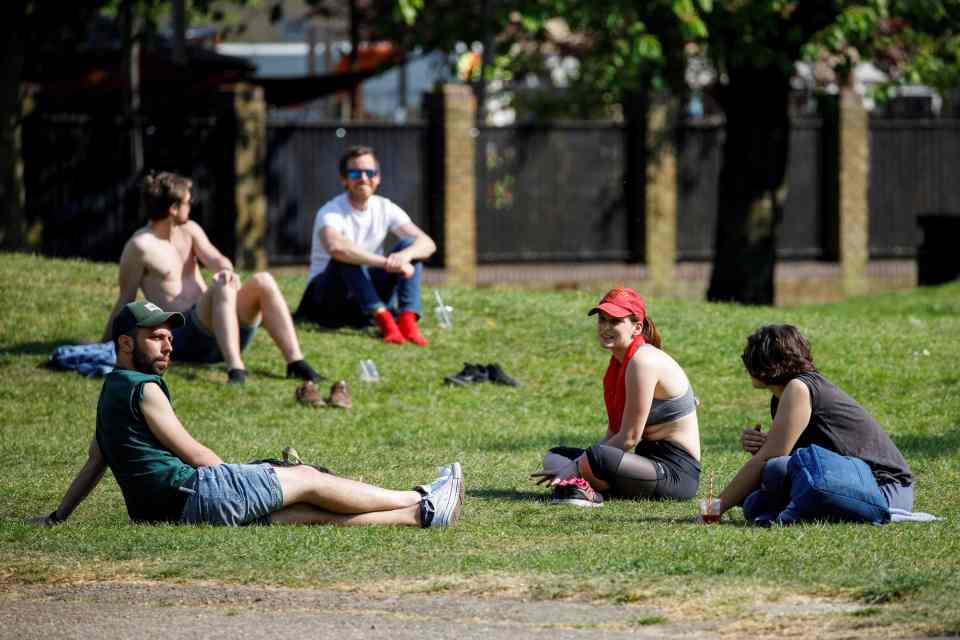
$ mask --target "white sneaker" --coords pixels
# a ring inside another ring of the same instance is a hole
[[[464,486],[462,470],[458,462],[447,466],[448,473],[440,477],[434,484],[438,485],[435,491],[428,495],[426,499],[431,503],[434,509],[433,517],[428,527],[451,527],[459,518],[461,507],[464,501]]]
[[[442,466],[437,468],[438,477],[430,484],[417,485],[413,489],[425,496],[429,496],[436,492],[446,483],[448,479],[453,473],[454,465],[460,466],[455,462],[454,464]]]

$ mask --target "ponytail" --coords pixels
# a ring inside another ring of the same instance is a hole
[[[652,345],[659,349],[661,348],[661,342],[662,344],[661,336],[650,316],[644,316],[642,335],[647,343]]]

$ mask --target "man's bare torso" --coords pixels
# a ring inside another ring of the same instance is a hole
[[[201,275],[194,246],[194,240],[190,230],[190,223],[172,228],[170,240],[159,237],[148,227],[138,230],[129,241],[140,255],[143,269],[139,277],[139,286],[145,298],[170,311],[187,311],[200,300],[207,287]]]

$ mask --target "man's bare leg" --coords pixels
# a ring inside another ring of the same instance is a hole
[[[253,275],[246,281],[237,294],[236,313],[240,323],[246,326],[253,326],[261,323],[272,338],[288,364],[304,358],[297,338],[290,312],[285,299],[274,279],[269,273],[261,272]]]
[[[197,311],[201,324],[209,331],[213,333],[228,369],[244,369],[244,364],[241,357],[239,345],[239,325],[237,311],[237,303],[238,295],[236,282],[228,279],[215,279],[197,304]]]
[[[302,502],[331,514],[346,515],[356,515],[403,510],[417,507],[423,496],[415,490],[401,491],[386,489],[365,483],[324,473],[306,464],[292,467],[278,467],[274,469],[281,486],[284,509]]]
[[[284,508],[270,515],[273,524],[330,524],[342,526],[400,525],[411,526],[420,526],[420,514],[418,505],[390,511],[380,511],[355,515],[332,513],[305,503],[299,503]]]

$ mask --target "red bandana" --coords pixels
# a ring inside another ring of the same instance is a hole
[[[639,347],[646,343],[642,333],[639,333],[632,341],[622,361],[612,355],[603,379],[604,397],[608,419],[608,428],[610,432],[617,434],[620,430],[625,404],[626,394],[625,377],[628,363]]]

